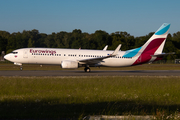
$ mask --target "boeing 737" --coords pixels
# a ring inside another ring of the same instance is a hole
[[[97,66],[98,67],[102,66],[113,67],[119,67],[132,66],[142,64],[159,60],[161,60],[164,56],[169,54],[162,53],[168,33],[171,24],[165,23],[154,33],[154,35],[141,47],[130,50],[124,51],[120,51],[121,43],[114,51],[106,50],[108,46],[107,46],[102,50],[97,50],[75,49],[71,49],[49,48],[23,48],[15,50],[13,52],[6,55],[3,57],[7,60],[14,62],[15,65],[19,65],[21,70],[22,70],[22,65],[25,64],[39,64],[41,65],[46,64],[55,65],[59,65],[63,68],[67,68],[72,69],[80,67],[85,67],[84,70],[85,72],[89,72],[91,71],[89,67],[93,67]]]

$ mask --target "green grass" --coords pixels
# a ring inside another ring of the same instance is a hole
[[[177,113],[180,106],[180,77],[138,77],[134,76],[130,77],[118,77],[110,76],[108,77],[0,77],[0,119],[5,118],[11,119],[14,118],[31,118],[35,119],[42,118],[52,118],[56,119],[61,118],[78,118],[82,116],[93,115],[131,115],[129,114],[138,115],[154,115],[160,118],[162,115],[166,116]]]

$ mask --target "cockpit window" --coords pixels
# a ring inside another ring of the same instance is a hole
[[[18,52],[11,52],[14,54],[18,54]]]

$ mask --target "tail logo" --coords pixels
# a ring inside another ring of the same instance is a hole
[[[141,63],[141,56],[140,56],[137,61],[137,63]]]
[[[136,52],[140,52],[141,54],[137,59],[132,65],[135,65],[144,63],[148,62],[152,59],[152,55],[159,54],[161,54],[164,47],[165,42],[167,37],[169,28],[170,28],[170,24],[166,23],[164,23],[155,33],[141,48],[141,49]],[[127,54],[129,54],[133,51],[131,51]]]

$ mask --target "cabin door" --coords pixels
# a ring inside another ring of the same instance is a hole
[[[28,50],[24,50],[23,53],[23,58],[28,58]]]

